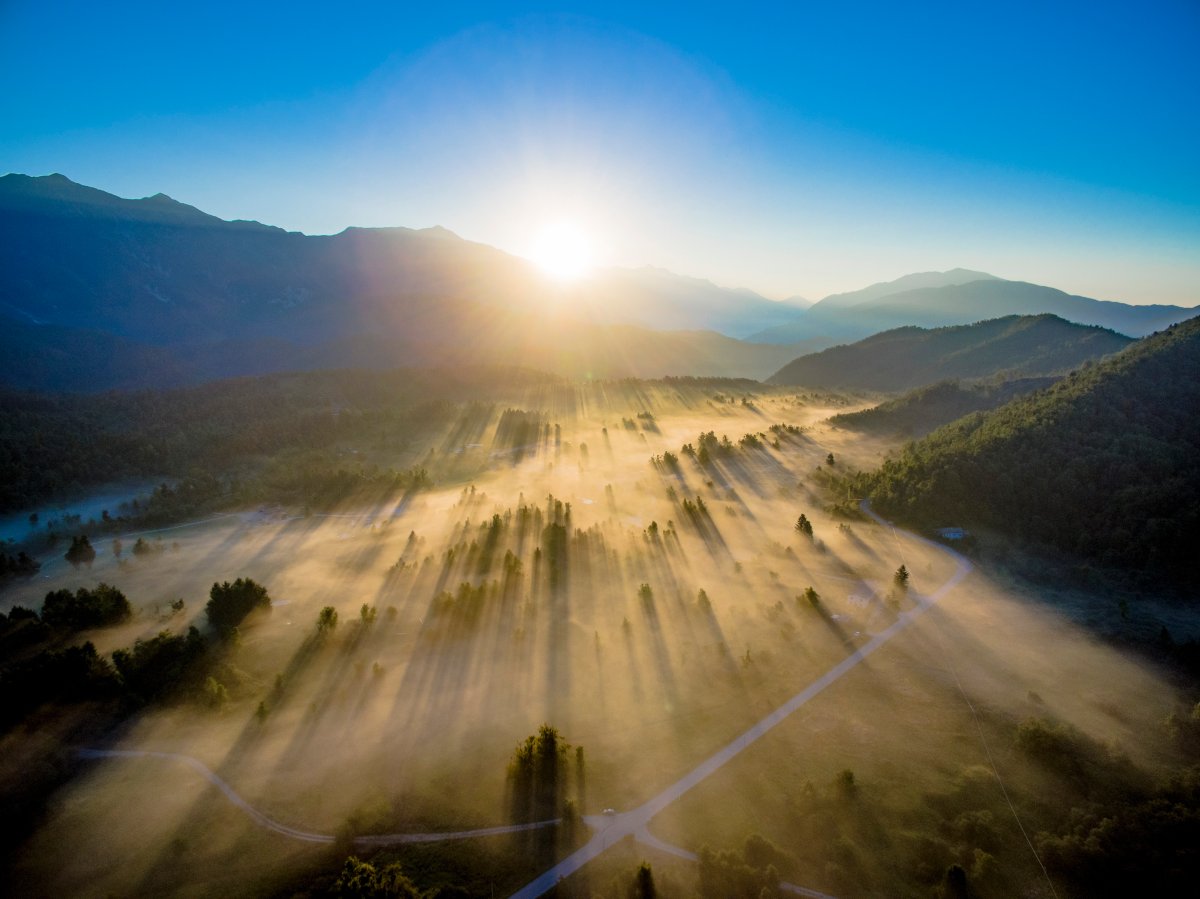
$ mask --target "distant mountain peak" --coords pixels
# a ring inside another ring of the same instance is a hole
[[[887,282],[878,282],[863,289],[827,296],[814,306],[827,308],[851,306],[877,299],[881,297],[912,290],[960,285],[977,281],[995,281],[1004,280],[988,273],[962,268],[956,268],[945,271],[933,271],[912,273]]]
[[[441,225],[435,225],[427,228],[419,229],[419,233],[428,236],[435,237],[439,237],[456,240],[462,240],[462,238],[455,232]]]

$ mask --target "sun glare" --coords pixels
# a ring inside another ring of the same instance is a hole
[[[594,264],[594,251],[592,243],[586,234],[571,222],[554,222],[543,227],[533,242],[529,257],[547,276],[556,280],[571,281],[585,277],[591,270]]]

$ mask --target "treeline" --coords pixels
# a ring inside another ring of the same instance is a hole
[[[213,584],[205,611],[215,638],[205,637],[194,625],[182,634],[164,630],[152,638],[135,640],[132,646],[114,651],[111,658],[98,654],[93,644],[67,645],[77,631],[118,625],[132,618],[132,608],[125,594],[104,582],[95,587],[52,591],[46,595],[40,612],[18,606],[0,616],[0,727],[8,728],[43,706],[107,701],[116,702],[120,708],[134,708],[157,699],[187,694],[221,702],[228,693],[212,676],[218,657],[218,642],[235,638],[239,624],[254,610],[270,608],[270,598],[266,588],[249,579]],[[185,605],[181,601],[171,606],[177,613]]]
[[[1059,551],[1095,567],[1132,573],[1147,582],[1194,584],[1200,571],[1194,564],[1194,535],[1200,532],[1200,414],[1200,317],[1144,339],[1110,360],[1078,370],[1049,389],[1014,400],[996,410],[963,418],[906,447],[874,473],[858,477],[854,487],[884,513],[925,528],[952,525],[991,529],[1043,549]]]
[[[1072,896],[1106,897],[1186,895],[1194,886],[1200,867],[1196,849],[1200,835],[1200,767],[1180,767],[1170,776],[1157,781],[1135,768],[1126,756],[1064,724],[1045,718],[1028,718],[1016,727],[1014,750],[1039,769],[1047,782],[1055,785],[1050,795],[1043,795],[1041,812],[1051,819],[1033,838],[1051,877],[1069,887]],[[1190,757],[1194,762],[1194,746],[1181,742],[1192,735],[1175,733],[1181,750],[1192,750]],[[1200,718],[1193,709],[1192,720]]]
[[[520,369],[458,369],[454,370],[338,371],[285,374],[227,380],[193,388],[90,395],[47,395],[0,389],[0,513],[28,508],[49,499],[122,478],[224,474],[247,460],[273,455],[284,449],[324,450],[348,439],[392,446],[403,445],[414,432],[451,417],[455,400],[493,396],[503,390],[559,383],[554,377]]]
[[[427,470],[417,467],[401,470],[359,462],[350,462],[328,451],[286,452],[264,463],[257,470],[225,476],[199,472],[169,484],[164,482],[141,499],[122,505],[117,512],[84,522],[77,517],[46,522],[46,545],[52,549],[70,533],[85,530],[90,533],[73,537],[64,557],[74,565],[91,565],[97,554],[88,535],[121,534],[130,530],[154,528],[212,513],[238,504],[281,503],[316,511],[329,509],[347,501],[373,502],[433,486]],[[15,556],[0,556],[0,583],[5,577],[6,559],[12,559],[9,576],[27,576],[35,572],[37,563],[23,552]],[[152,555],[165,548],[159,541],[151,542],[139,537],[130,550],[136,556]],[[117,538],[112,549],[119,559],[125,545]]]
[[[39,562],[22,550],[14,555],[10,555],[6,553],[0,553],[0,585],[10,579],[27,578],[37,573],[41,566]]]

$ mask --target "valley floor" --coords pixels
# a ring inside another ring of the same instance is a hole
[[[273,608],[248,618],[215,674],[229,699],[209,710],[191,702],[149,707],[105,741],[49,804],[41,824],[16,856],[10,880],[25,895],[138,895],[321,894],[349,851],[397,860],[424,886],[533,896],[564,878],[559,895],[611,895],[642,856],[653,864],[663,895],[689,895],[721,865],[701,850],[734,850],[743,869],[766,871],[820,896],[928,896],[957,864],[978,896],[1081,895],[1050,842],[1073,807],[1083,815],[1114,800],[1115,784],[1146,795],[1157,777],[1182,768],[1181,748],[1160,722],[1187,702],[1158,671],[1093,640],[1066,619],[1013,596],[953,553],[866,517],[837,517],[818,471],[873,465],[887,448],[822,424],[845,400],[776,390],[735,397],[698,384],[631,382],[512,397],[510,405],[469,406],[405,457],[429,468],[435,487],[345,503],[329,513],[264,505],[170,530],[157,554],[119,560],[102,551],[90,569],[48,559],[36,580],[7,588],[3,604],[37,608],[46,590],[113,582],[138,608],[132,622],[84,634],[102,654],[203,620],[210,585],[247,576],[269,587]],[[559,827],[496,833],[441,848],[370,840],[371,835],[508,828],[539,820],[514,768],[514,749],[547,722],[569,743],[558,791],[570,804]],[[9,778],[47,749],[29,725],[1,738]],[[356,447],[368,462],[395,464],[385,448]],[[317,628],[324,608],[337,611],[337,627]],[[811,538],[795,528],[801,513],[812,524]]]

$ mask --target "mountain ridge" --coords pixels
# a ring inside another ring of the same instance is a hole
[[[299,328],[312,338],[361,330],[361,321],[412,296],[439,295],[451,302],[485,302],[528,311],[568,303],[602,324],[629,323],[657,329],[710,329],[736,337],[801,314],[800,308],[765,298],[745,288],[729,288],[669,273],[641,274],[613,269],[573,285],[558,285],[543,277],[531,262],[482,243],[465,240],[442,226],[421,229],[348,227],[334,235],[308,235],[254,222],[228,222],[163,195],[135,200],[121,198],[58,175],[37,177],[14,174],[0,177],[0,223],[11,238],[0,249],[0,295],[36,321],[108,331],[134,340],[161,343],[274,333],[277,328]],[[174,316],[161,306],[176,303]],[[293,310],[292,316],[275,315],[280,309]]]
[[[963,325],[929,329],[910,325],[888,330],[849,345],[840,345],[792,360],[768,379],[768,383],[816,388],[841,388],[892,391],[917,388],[950,378],[984,378],[1002,374],[1025,377],[1057,373],[1124,348],[1132,340],[1108,329],[1071,323],[1051,314],[1031,316],[1009,316]]]
[[[966,324],[1012,314],[1023,315],[1050,313],[1079,324],[1103,326],[1130,336],[1143,336],[1195,315],[1196,308],[1155,304],[1137,305],[1074,295],[1052,287],[987,275],[971,281],[962,278],[979,274],[962,268],[943,273],[923,273],[877,284],[862,291],[833,295],[811,306],[801,321],[774,326],[747,336],[751,341],[788,343],[807,337],[824,336],[833,342],[865,337],[873,333],[907,325],[934,327]],[[914,279],[938,280],[934,275],[949,283],[914,286]]]

